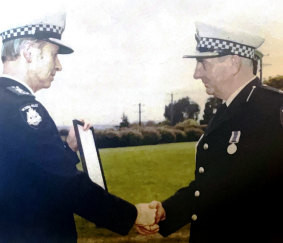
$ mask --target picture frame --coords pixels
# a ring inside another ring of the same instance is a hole
[[[90,129],[86,131],[83,130],[83,127],[84,123],[80,121],[75,119],[74,121],[73,119],[73,124],[77,141],[79,151],[81,159],[83,170],[84,172],[88,174],[89,178],[95,183],[102,187],[104,190],[108,191],[104,174],[104,172],[101,161],[99,151],[97,148],[95,140],[94,128],[90,126]]]

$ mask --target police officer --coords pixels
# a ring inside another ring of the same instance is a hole
[[[171,197],[162,202],[153,201],[150,206],[158,209],[157,223],[159,219],[160,233],[166,236],[176,231],[190,222],[190,243],[216,242],[221,243],[266,242],[283,242],[282,217],[283,147],[283,129],[282,125],[283,103],[283,95],[277,90],[263,86],[254,73],[255,50],[265,41],[257,36],[240,31],[217,27],[202,23],[196,23],[196,36],[197,44],[196,51],[184,58],[196,58],[197,62],[194,77],[202,80],[207,93],[223,100],[223,103],[209,124],[207,130],[197,144],[195,178],[188,186],[179,190]],[[141,234],[151,233],[150,227],[137,227]]]
[[[3,74],[0,80],[0,200],[0,242],[76,242],[77,237],[73,212],[93,222],[100,227],[104,227],[123,235],[127,234],[134,223],[141,224],[153,224],[156,210],[150,209],[143,204],[134,205],[122,199],[108,193],[99,186],[93,183],[86,174],[78,171],[75,166],[79,160],[76,153],[77,145],[73,130],[69,134],[66,144],[61,140],[54,122],[42,104],[36,100],[35,92],[41,89],[50,87],[56,72],[61,71],[62,67],[58,58],[58,54],[68,54],[74,51],[62,43],[61,37],[65,24],[65,15],[60,13],[50,15],[9,29],[1,33],[3,40],[2,56],[3,66]],[[90,126],[86,123],[85,130]]]

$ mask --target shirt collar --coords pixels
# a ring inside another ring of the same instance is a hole
[[[16,81],[21,84],[28,89],[33,96],[35,96],[35,94],[31,88],[24,82],[13,76],[6,74],[2,74],[1,77],[3,77],[11,79]]]
[[[230,96],[227,100],[223,102],[223,103],[225,102],[227,107],[229,107],[229,106],[236,97],[246,85],[252,81],[257,77],[255,75],[253,78],[245,83],[241,86],[232,94]]]

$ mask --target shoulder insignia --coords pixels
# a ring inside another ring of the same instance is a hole
[[[42,118],[38,112],[35,110],[38,108],[38,104],[30,104],[20,108],[20,110],[23,118],[31,127],[35,128],[39,126],[38,125],[42,122]]]
[[[280,90],[270,86],[266,85],[262,85],[261,87],[266,90],[272,91],[278,93],[283,93],[283,91]]]
[[[33,96],[32,94],[24,90],[18,86],[10,86],[5,89],[7,89],[15,94],[19,95],[20,96],[25,95],[29,96]]]

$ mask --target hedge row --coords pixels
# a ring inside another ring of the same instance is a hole
[[[137,124],[133,124],[128,128],[122,128],[119,130],[112,129],[100,130],[95,130],[95,138],[98,148],[123,147],[129,146],[148,145],[152,145],[162,143],[186,142],[189,141],[197,141],[204,132],[206,125],[199,125],[195,120],[189,119],[172,126],[165,125],[165,123],[157,125],[153,123],[140,126]],[[68,129],[61,129],[60,134],[63,140],[65,140],[68,133]]]
[[[95,130],[95,138],[98,148],[121,147],[129,146],[148,145],[152,145],[162,143],[187,142],[185,141],[197,141],[203,133],[203,131],[201,128],[193,127],[186,128],[182,130],[174,128],[162,127],[143,127],[138,129],[126,128],[118,131],[113,129],[101,130]]]

